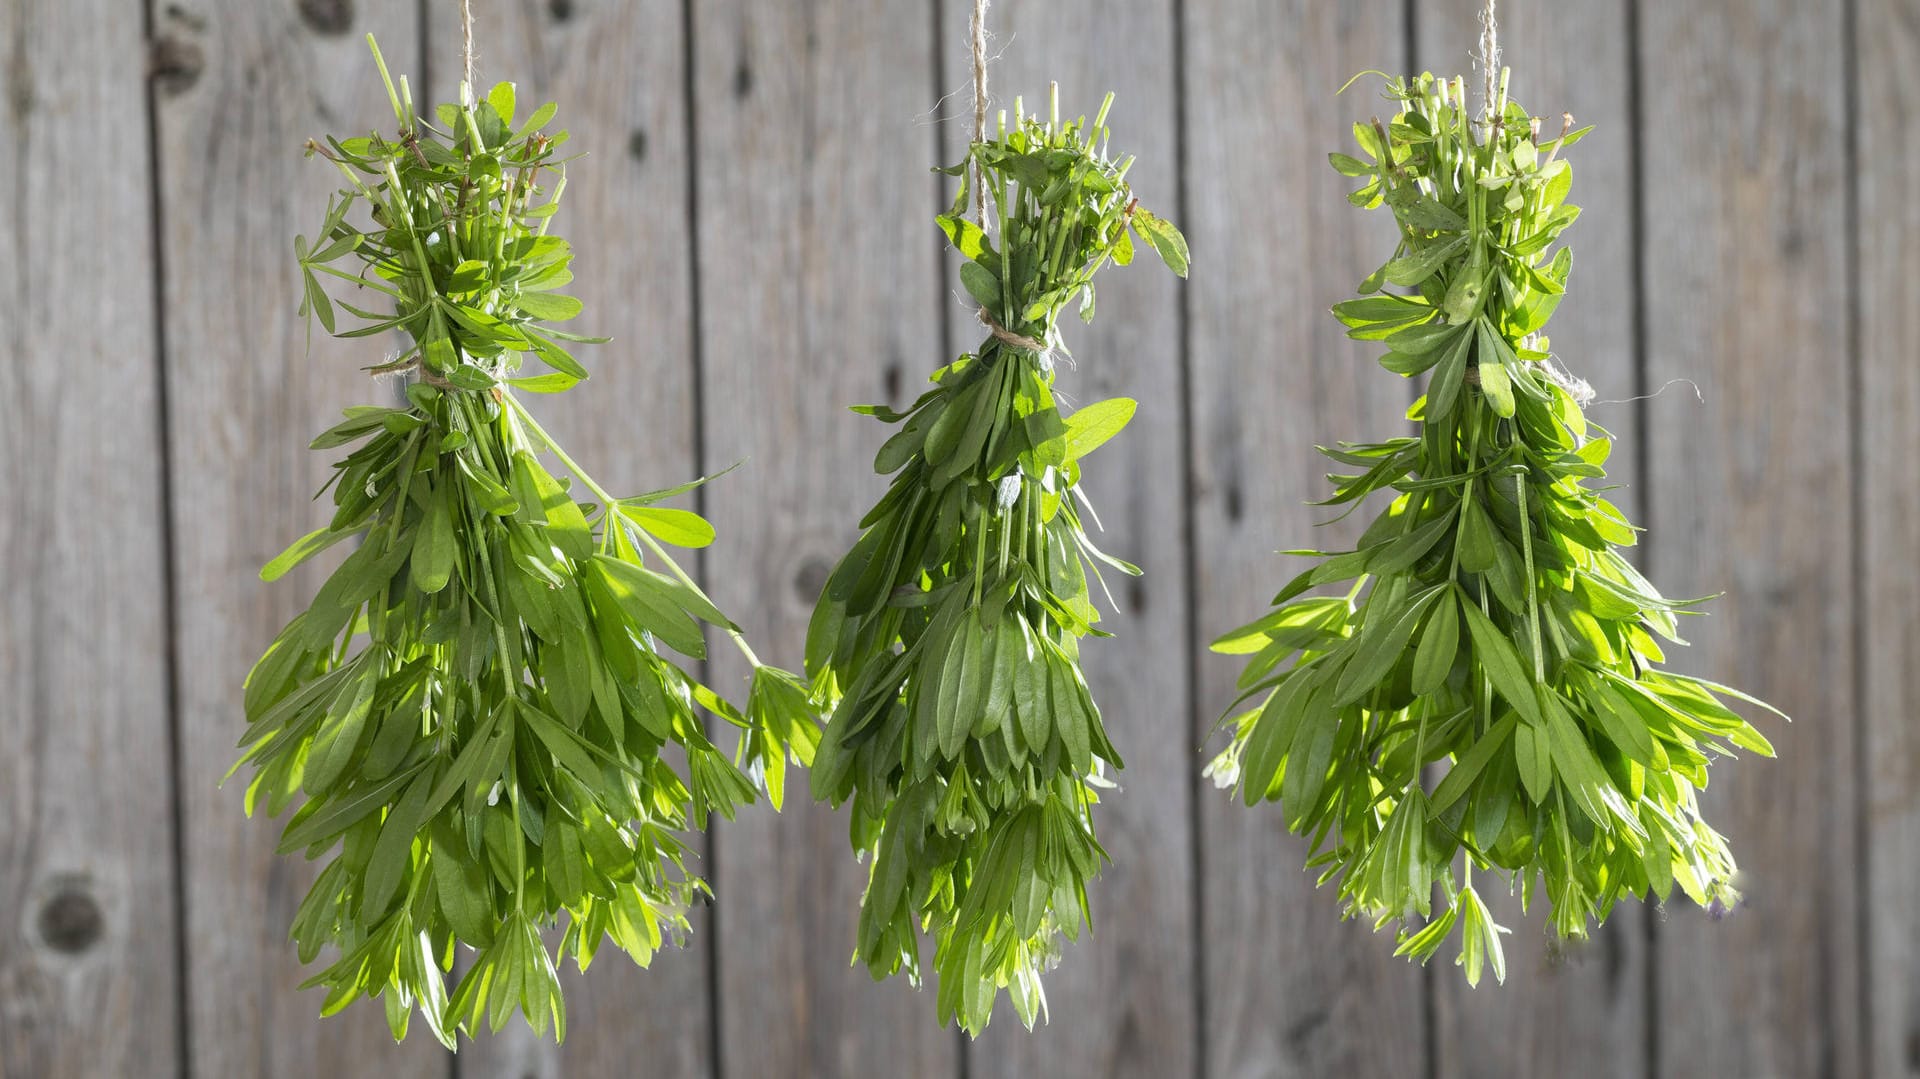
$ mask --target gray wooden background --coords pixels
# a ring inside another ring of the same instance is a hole
[[[241,724],[238,687],[251,661],[318,579],[260,585],[258,565],[323,517],[309,499],[329,464],[302,444],[345,405],[391,394],[355,369],[380,357],[328,340],[304,352],[290,237],[313,226],[335,176],[298,153],[306,137],[390,122],[361,34],[444,100],[457,62],[456,0],[10,0],[0,3],[0,372],[0,1076],[13,1077],[578,1076],[1920,1076],[1920,567],[1919,266],[1920,3],[1915,0],[1508,0],[1503,29],[1517,100],[1600,125],[1575,155],[1578,271],[1553,336],[1607,403],[1692,379],[1647,402],[1598,404],[1635,519],[1652,530],[1638,557],[1670,595],[1727,591],[1678,664],[1770,697],[1800,720],[1767,728],[1782,758],[1720,766],[1706,801],[1746,867],[1747,905],[1718,923],[1691,908],[1625,909],[1585,947],[1555,954],[1532,917],[1511,938],[1509,984],[1469,992],[1448,962],[1412,967],[1313,888],[1276,810],[1245,811],[1199,780],[1198,741],[1228,698],[1236,666],[1201,643],[1252,615],[1290,571],[1273,550],[1314,542],[1322,441],[1394,434],[1410,395],[1324,314],[1388,249],[1384,222],[1350,209],[1323,155],[1380,104],[1369,89],[1333,93],[1355,70],[1467,67],[1473,0],[999,0],[995,95],[1041,97],[1051,76],[1074,112],[1118,89],[1112,120],[1141,198],[1184,226],[1196,263],[1186,287],[1155,270],[1109,271],[1099,326],[1070,329],[1072,395],[1139,397],[1139,419],[1089,472],[1114,551],[1146,566],[1088,663],[1129,770],[1098,823],[1116,862],[1093,895],[1096,930],[1047,981],[1054,1022],[1028,1036],[1007,1013],[976,1043],[935,1025],[933,997],[848,967],[860,881],[837,815],[804,802],[715,829],[705,862],[719,892],[691,947],[638,972],[616,956],[569,980],[572,1038],[559,1050],[513,1030],[448,1057],[423,1034],[395,1048],[374,1007],[322,1022],[284,935],[309,868],[272,855],[277,826],[241,817],[239,789],[216,789]],[[843,406],[911,397],[924,374],[977,338],[930,216],[948,197],[926,166],[957,157],[965,108],[963,0],[477,0],[481,74],[557,100],[582,150],[563,215],[592,322],[617,340],[590,353],[591,387],[540,405],[574,453],[616,488],[658,487],[749,457],[703,498],[721,533],[702,571],[766,656],[796,665],[811,598],[881,486],[868,467],[883,430]]]

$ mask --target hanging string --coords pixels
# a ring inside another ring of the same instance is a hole
[[[461,6],[463,41],[463,60],[464,82],[463,97],[469,105],[474,98],[468,95],[477,95],[475,79],[475,57],[471,0],[460,0]]]
[[[1631,403],[1659,398],[1669,389],[1678,384],[1685,384],[1695,393],[1697,403],[1704,404],[1704,396],[1699,385],[1689,378],[1679,377],[1668,380],[1658,389],[1650,393],[1642,394],[1624,399],[1610,399],[1595,401],[1594,405],[1614,405]]]
[[[1490,130],[1496,119],[1496,102],[1498,91],[1498,77],[1501,57],[1496,16],[1496,0],[1485,0],[1480,16],[1481,32],[1479,43],[1479,58],[1484,80],[1483,92],[1484,118]]]
[[[973,141],[978,144],[986,141],[989,102],[987,88],[987,64],[985,18],[989,0],[974,0],[970,26],[971,59],[974,90],[974,120]],[[986,194],[983,183],[983,173],[976,160],[971,165],[971,179],[974,190],[976,217],[983,232],[989,228]]]

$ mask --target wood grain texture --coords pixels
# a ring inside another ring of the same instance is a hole
[[[522,115],[548,100],[561,107],[554,125],[572,134],[566,153],[587,155],[567,166],[568,186],[552,231],[569,239],[576,251],[573,292],[587,304],[577,329],[613,338],[610,343],[575,350],[592,375],[588,383],[560,396],[527,396],[526,403],[577,460],[616,495],[670,487],[697,476],[685,115],[684,38],[679,0],[579,0],[559,6],[543,0],[474,0],[478,82],[515,81]],[[461,1051],[461,1079],[543,1079],[621,1074],[643,1059],[652,1075],[695,1076],[712,1072],[706,911],[697,910],[689,948],[663,951],[646,970],[608,947],[585,975],[568,965],[561,975],[569,1006],[568,1040],[560,1047],[517,1022]],[[428,6],[427,31],[436,100],[454,100],[459,89],[457,6],[449,1]]]
[[[1912,195],[1920,180],[1920,152],[1911,139],[1909,118],[1920,105],[1920,11],[1903,0],[1863,0],[1855,17],[1857,158],[1861,419],[1859,469],[1864,668],[1862,804],[1867,922],[1865,1001],[1868,1042],[1865,1064],[1874,1077],[1920,1077],[1920,933],[1912,916],[1920,885],[1920,702],[1920,580],[1913,556],[1920,525],[1920,364],[1915,363],[1914,342],[1920,339],[1920,307],[1914,300],[1920,265],[1912,241],[1920,232],[1920,204]]]
[[[1198,651],[1210,639],[1260,614],[1269,595],[1296,571],[1275,549],[1351,543],[1363,523],[1357,514],[1333,529],[1314,526],[1332,515],[1304,505],[1325,495],[1324,462],[1311,448],[1338,439],[1379,439],[1405,431],[1408,386],[1378,368],[1375,351],[1347,339],[1327,311],[1393,250],[1392,220],[1349,207],[1346,183],[1326,165],[1325,152],[1349,149],[1351,123],[1388,107],[1364,88],[1333,95],[1356,70],[1399,66],[1406,56],[1401,5],[1191,0],[1184,5],[1187,83],[1186,230],[1197,261],[1190,300],[1192,455]],[[1425,1002],[1421,969],[1391,956],[1392,940],[1340,919],[1338,900],[1302,870],[1308,844],[1287,834],[1276,806],[1245,807],[1237,798],[1209,788],[1201,793],[1200,941],[1204,966],[1202,1034],[1209,1074],[1226,1077],[1419,1074],[1424,1070]],[[1202,659],[1196,742],[1233,698],[1234,657]]]
[[[1673,393],[1648,403],[1652,579],[1670,595],[1728,594],[1687,627],[1695,646],[1671,657],[1675,668],[1743,687],[1795,715],[1792,726],[1756,717],[1780,752],[1777,762],[1749,757],[1717,766],[1703,810],[1728,836],[1744,872],[1745,904],[1720,922],[1676,899],[1655,931],[1657,1070],[1665,1075],[1844,1076],[1861,1074],[1855,821],[1851,807],[1857,714],[1852,617],[1848,332],[1843,15],[1841,2],[1715,2],[1684,5],[1641,4],[1648,382],[1688,376],[1699,383],[1707,404]]]
[[[1346,77],[1364,67],[1468,69],[1479,1],[996,0],[996,105],[1060,79],[1069,113],[1120,91],[1111,119],[1143,200],[1185,228],[1196,260],[1189,287],[1151,266],[1105,274],[1099,323],[1064,328],[1081,362],[1061,377],[1075,402],[1131,395],[1142,410],[1088,475],[1115,553],[1143,564],[1087,663],[1128,768],[1099,825],[1115,861],[1091,892],[1096,928],[1047,979],[1053,1022],[1029,1036],[1006,1011],[977,1044],[936,1025],[933,996],[848,966],[865,869],[847,851],[845,816],[809,803],[797,772],[784,816],[757,806],[713,834],[714,908],[697,915],[694,945],[641,970],[606,954],[589,977],[567,972],[571,1038],[559,1049],[515,1025],[448,1058],[423,1033],[395,1048],[375,1007],[323,1021],[284,932],[314,868],[273,854],[279,823],[242,817],[239,783],[218,789],[241,727],[241,678],[338,557],[262,586],[258,565],[324,517],[310,501],[332,458],[303,446],[346,405],[396,397],[358,371],[393,342],[304,341],[291,236],[312,229],[336,176],[299,154],[306,137],[391,124],[362,36],[370,28],[422,99],[449,95],[457,69],[456,0],[150,0],[151,41],[134,9],[97,0],[0,4],[0,204],[0,327],[13,351],[0,401],[0,447],[21,463],[0,502],[0,1076],[402,1076],[532,1079],[611,1075],[1158,1076],[1483,1076],[1920,1076],[1920,739],[1912,717],[1920,701],[1920,363],[1916,272],[1920,12],[1910,0],[1624,0],[1500,6],[1514,95],[1556,125],[1562,108],[1599,129],[1576,149],[1576,273],[1553,327],[1556,353],[1596,389],[1625,509],[1651,532],[1638,554],[1670,596],[1723,592],[1672,666],[1753,690],[1798,716],[1794,726],[1761,720],[1782,758],[1719,763],[1704,806],[1742,859],[1748,903],[1719,923],[1686,904],[1621,909],[1590,945],[1562,957],[1510,902],[1509,984],[1467,991],[1447,953],[1424,975],[1317,890],[1277,812],[1192,787],[1239,664],[1203,654],[1207,640],[1255,615],[1292,568],[1274,549],[1351,540],[1360,520],[1322,530],[1320,442],[1399,434],[1409,393],[1325,313],[1392,248],[1391,222],[1350,208],[1323,154],[1348,147],[1350,122],[1392,108]],[[475,0],[481,80],[517,79],[524,100],[555,98],[580,151],[557,230],[575,240],[584,328],[616,339],[581,352],[591,384],[529,405],[610,488],[641,491],[749,459],[703,495],[720,533],[701,572],[768,661],[796,668],[812,600],[884,484],[869,465],[887,430],[843,406],[912,400],[925,374],[979,340],[931,217],[948,195],[924,167],[957,157],[970,115],[963,50],[967,1]],[[739,690],[745,666],[716,639],[718,685]],[[1688,377],[1650,403],[1610,403]],[[167,773],[176,707],[181,773]],[[185,860],[172,858],[177,788]]]
[[[317,867],[273,854],[281,822],[242,816],[242,782],[219,787],[242,729],[241,686],[249,667],[288,618],[303,609],[334,558],[263,586],[256,571],[282,547],[324,521],[324,509],[308,500],[328,474],[331,454],[308,452],[304,443],[349,404],[392,401],[394,386],[373,383],[357,368],[380,360],[390,341],[335,342],[316,328],[310,353],[297,308],[300,284],[291,237],[315,229],[339,174],[301,155],[304,140],[337,131],[391,130],[393,118],[362,36],[375,31],[391,64],[410,69],[418,44],[414,5],[259,4],[234,0],[191,0],[155,10],[156,47],[171,60],[156,84],[162,249],[178,594],[174,628],[183,654],[179,682],[191,1073],[201,1076],[444,1075],[445,1054],[424,1031],[396,1048],[378,1006],[357,1006],[330,1020],[317,1018],[323,995],[295,988],[308,975],[286,938],[289,922]]]
[[[14,467],[0,494],[0,570],[7,587],[0,629],[0,1076],[177,1075],[179,1006],[174,994],[177,918],[168,747],[170,712],[165,631],[164,507],[155,329],[145,46],[138,19],[114,14],[106,1],[29,0],[0,10],[0,228],[10,252],[0,263],[0,323],[9,349],[0,391],[0,450]]]
[[[1088,327],[1069,314],[1060,327],[1077,361],[1061,370],[1057,385],[1076,406],[1118,395],[1141,402],[1129,428],[1090,460],[1084,484],[1106,529],[1100,546],[1144,569],[1141,579],[1107,573],[1116,611],[1096,594],[1114,638],[1085,642],[1086,671],[1110,735],[1126,763],[1116,792],[1096,812],[1096,829],[1113,860],[1089,892],[1094,932],[1066,949],[1062,964],[1045,979],[1051,1021],[1028,1034],[1008,1007],[969,1052],[969,1076],[1160,1077],[1188,1074],[1193,1068],[1197,1034],[1193,949],[1191,797],[1198,767],[1189,716],[1188,653],[1179,641],[1189,617],[1185,552],[1180,282],[1154,258],[1144,255],[1133,267],[1102,271],[1096,321]],[[1026,109],[1045,112],[1049,79],[1059,81],[1063,118],[1094,114],[1108,89],[1117,95],[1108,119],[1114,153],[1137,155],[1127,179],[1143,204],[1179,223],[1175,10],[1170,2],[1117,5],[1091,0],[1000,0],[990,11],[993,107],[1012,110],[1015,95],[1024,95]],[[952,99],[942,128],[945,162],[961,160],[972,126],[966,3],[948,3],[942,39]],[[950,355],[977,348],[984,336],[957,282],[957,256],[948,253]]]
[[[928,7],[880,0],[838,0],[803,5],[714,0],[693,6],[700,312],[706,464],[715,468],[745,457],[746,467],[709,488],[707,506],[721,537],[707,560],[716,600],[738,620],[764,660],[798,670],[808,617],[829,569],[857,536],[857,520],[885,489],[870,462],[885,434],[879,424],[845,411],[853,403],[881,400],[946,362],[937,314],[938,268],[929,167],[938,148],[924,117],[933,97],[933,26]],[[812,803],[796,783],[781,817],[759,807],[715,831],[721,1068],[727,1075],[947,1075],[956,1071],[958,1036],[938,1026],[932,991],[913,992],[902,979],[876,984],[850,964],[865,870],[848,849],[845,815]],[[740,686],[746,667],[731,652],[715,657],[716,686]]]
[[[1505,62],[1512,70],[1509,94],[1542,118],[1543,139],[1560,130],[1563,111],[1596,129],[1565,155],[1575,166],[1572,201],[1584,209],[1581,220],[1568,235],[1576,260],[1568,294],[1548,327],[1554,352],[1571,372],[1588,380],[1598,396],[1588,415],[1615,435],[1606,483],[1631,485],[1608,497],[1638,521],[1638,403],[1621,403],[1636,395],[1633,172],[1634,132],[1630,114],[1631,70],[1627,0],[1594,0],[1578,5],[1504,4],[1498,24]],[[1489,898],[1496,918],[1515,931],[1507,938],[1508,982],[1470,988],[1452,962],[1452,944],[1434,961],[1436,1074],[1443,1077],[1531,1075],[1631,1078],[1645,1074],[1644,1032],[1647,970],[1644,908],[1624,903],[1585,943],[1563,944],[1549,937],[1544,904],[1523,914],[1518,898],[1495,885]],[[1479,2],[1450,0],[1419,9],[1417,66],[1465,76],[1476,87]],[[1669,392],[1691,404],[1692,393],[1678,386]]]

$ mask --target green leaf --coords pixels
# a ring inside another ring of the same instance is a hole
[[[1458,650],[1458,602],[1450,591],[1437,606],[1422,635],[1414,660],[1411,685],[1415,694],[1425,696],[1435,693],[1444,683],[1451,669]]]
[[[514,133],[512,141],[523,140],[528,134],[539,131],[551,122],[557,113],[557,104],[550,102],[541,105]]]
[[[1066,417],[1068,459],[1077,460],[1089,454],[1121,431],[1133,417],[1138,403],[1129,398],[1110,398],[1084,406]]]
[[[1073,775],[1082,777],[1091,771],[1093,750],[1092,729],[1097,717],[1088,713],[1083,687],[1074,664],[1049,662],[1050,690],[1057,733],[1060,737]]]
[[[1491,523],[1485,511],[1477,499],[1470,499],[1464,505],[1461,518],[1458,554],[1461,568],[1469,573],[1484,574],[1493,568],[1498,559]]]
[[[1547,737],[1532,726],[1521,724],[1514,727],[1515,756],[1522,782],[1530,799],[1537,805],[1546,804],[1550,792],[1553,776],[1551,752]]]
[[[1633,707],[1619,696],[1619,691],[1608,685],[1602,684],[1589,696],[1595,705],[1593,713],[1605,734],[1625,756],[1645,766],[1653,767],[1656,750],[1652,734]]]
[[[1523,668],[1518,652],[1488,617],[1471,603],[1462,603],[1461,608],[1465,617],[1476,658],[1498,692],[1534,727],[1542,726],[1545,721],[1533,683]]]
[[[514,388],[534,393],[544,394],[559,393],[578,385],[581,380],[572,375],[556,371],[542,375],[510,378],[505,381]]]
[[[579,380],[585,380],[588,376],[587,371],[565,350],[548,338],[529,330],[524,333],[534,355],[544,363],[555,370]]]
[[[432,833],[432,851],[429,859],[439,905],[455,932],[464,940],[479,947],[485,947],[492,940],[495,921],[490,880],[481,865],[469,857],[449,826],[436,820]]]
[[[642,506],[666,500],[691,491],[740,467],[745,461],[737,461],[720,471],[677,486],[655,491],[621,500],[622,506]]]
[[[1436,309],[1417,298],[1389,294],[1339,302],[1330,309],[1342,323],[1351,329],[1383,324],[1397,329],[1405,326],[1426,323],[1437,314]]]
[[[329,527],[315,530],[295,542],[266,564],[260,571],[260,579],[265,582],[275,581],[296,566],[343,539],[356,534],[352,531],[335,531]]]
[[[1458,231],[1468,227],[1465,219],[1430,195],[1424,195],[1399,214],[1402,219],[1416,228],[1433,231]]]
[[[1390,283],[1402,286],[1416,286],[1428,279],[1448,261],[1459,253],[1465,245],[1465,237],[1458,237],[1449,241],[1432,244],[1403,257],[1392,260],[1386,264],[1385,277]]]
[[[990,239],[978,224],[963,216],[947,214],[936,217],[937,222],[955,249],[968,258],[982,263],[990,268],[998,266],[1000,256],[995,250]]]
[[[935,700],[935,729],[938,749],[943,757],[951,759],[959,756],[970,726],[970,717],[962,715],[961,704],[965,690],[964,684],[970,649],[977,651],[977,637],[964,626],[956,627],[947,641]]]
[[[543,867],[547,881],[556,899],[563,905],[573,906],[586,896],[589,875],[579,831],[563,819],[549,824],[542,846]]]
[[[1434,422],[1450,415],[1458,401],[1474,339],[1472,334],[1461,333],[1454,340],[1435,369],[1429,387],[1427,398],[1427,416]]]
[[[523,292],[514,299],[515,307],[523,314],[535,319],[550,322],[567,321],[577,316],[583,309],[583,303],[575,297],[551,292]]]
[[[1455,527],[1452,512],[1448,511],[1416,527],[1412,530],[1388,543],[1372,549],[1367,561],[1367,571],[1379,577],[1398,574],[1409,569]]]
[[[602,771],[579,737],[561,723],[541,710],[521,702],[518,707],[519,714],[540,741],[552,755],[555,761],[583,783],[597,783]]]
[[[328,791],[343,774],[361,740],[371,708],[377,679],[377,670],[372,663],[363,662],[354,675],[333,698],[315,736],[304,773],[303,788],[310,796],[318,797]]]
[[[970,261],[961,264],[959,275],[963,286],[972,298],[989,312],[998,310],[1002,302],[1000,281],[995,272],[977,262]]]
[[[1328,155],[1330,162],[1334,169],[1342,175],[1351,177],[1372,176],[1378,172],[1376,166],[1343,153],[1334,152]]]
[[[635,623],[678,652],[696,659],[705,658],[704,643],[697,625],[680,604],[672,583],[652,572],[603,554],[595,554],[592,562],[599,572],[599,579],[610,595]]]
[[[386,912],[396,896],[410,866],[414,839],[424,823],[422,812],[431,789],[431,776],[423,774],[411,783],[406,792],[387,815],[369,861],[361,896],[362,918],[371,922]]]
[[[1479,345],[1477,352],[1480,389],[1498,416],[1511,418],[1516,408],[1508,365],[1511,360],[1511,350],[1506,348],[1504,340],[1485,318],[1481,317],[1476,322]]]
[[[686,548],[704,548],[714,541],[716,533],[712,525],[704,518],[693,512],[679,509],[622,505],[620,513],[663,542]]]
[[[1338,723],[1339,712],[1325,707],[1322,700],[1309,697],[1303,706],[1303,716],[1289,752],[1287,774],[1282,786],[1283,810],[1290,829],[1300,827],[1314,808],[1325,785]]]
[[[1456,757],[1454,764],[1435,789],[1430,801],[1430,812],[1437,816],[1468,793],[1474,782],[1504,747],[1508,738],[1514,735],[1518,720],[1516,714],[1509,713],[1472,742],[1471,747]]]
[[[1350,657],[1343,668],[1331,704],[1336,709],[1356,701],[1375,688],[1403,655],[1408,641],[1427,608],[1448,586],[1436,585],[1409,599],[1403,608],[1385,614],[1368,609],[1369,629],[1374,618],[1383,616],[1391,619],[1384,631],[1363,633],[1352,641]]]
[[[327,801],[308,803],[321,811],[308,815],[300,815],[290,822],[275,850],[280,854],[289,854],[336,837],[386,805],[393,794],[420,773],[423,763],[372,784],[365,784],[338,792]]]
[[[1133,230],[1146,240],[1167,267],[1180,277],[1187,277],[1190,265],[1190,254],[1186,240],[1177,228],[1143,208],[1137,206],[1129,219]]]
[[[454,569],[458,553],[448,500],[437,493],[429,499],[427,512],[417,531],[411,557],[411,572],[413,585],[425,594],[437,593],[447,586]]]
[[[1545,696],[1547,723],[1544,734],[1556,771],[1564,780],[1573,796],[1573,801],[1600,830],[1612,831],[1616,820],[1636,832],[1641,828],[1606,775],[1605,770],[1556,694],[1549,693]]]

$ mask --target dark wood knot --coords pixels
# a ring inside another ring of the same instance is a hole
[[[88,892],[69,884],[47,899],[38,912],[36,926],[41,939],[54,951],[64,954],[77,954],[87,950],[97,943],[104,934],[105,924],[104,916],[96,900]]]

